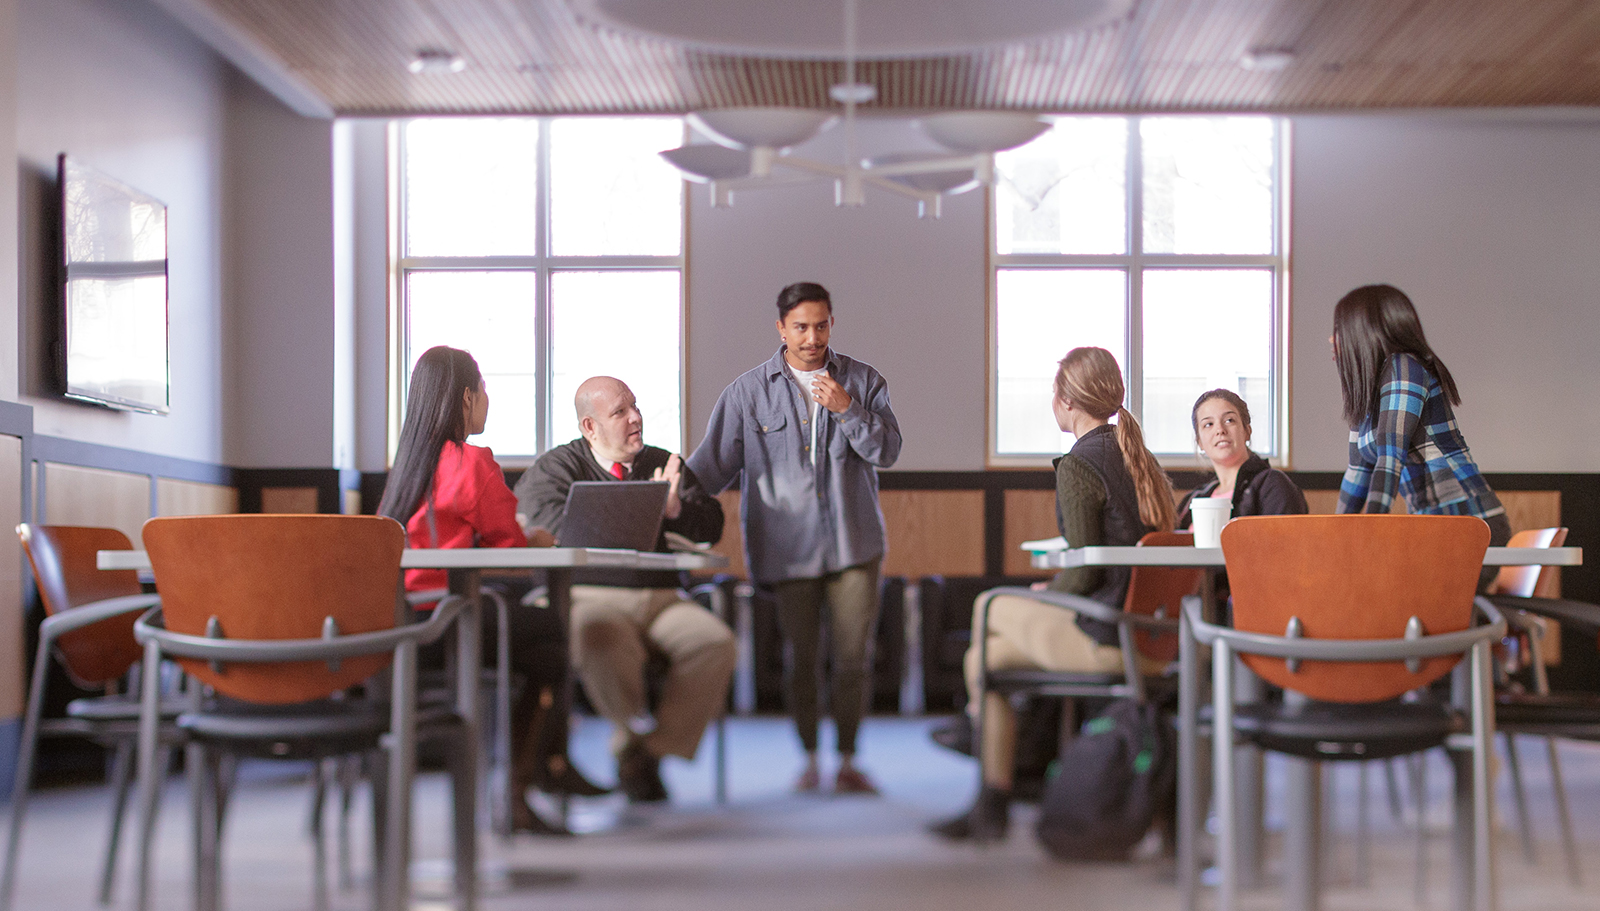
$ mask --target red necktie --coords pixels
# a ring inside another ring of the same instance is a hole
[[[615,462],[611,465],[610,472],[615,478],[621,480],[625,479],[626,473],[623,465],[619,462]]]

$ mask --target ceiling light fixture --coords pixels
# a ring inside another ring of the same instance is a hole
[[[1248,50],[1239,60],[1239,65],[1245,69],[1260,72],[1280,72],[1289,67],[1297,58],[1292,49],[1280,47],[1259,47]]]
[[[448,50],[437,48],[424,48],[418,50],[406,67],[412,74],[437,74],[462,72],[466,67],[466,61],[460,55]]]
[[[865,205],[867,186],[917,200],[920,216],[939,217],[942,196],[966,191],[994,181],[994,153],[1025,144],[1050,128],[1047,122],[1031,114],[1002,111],[958,111],[927,116],[917,120],[924,133],[950,152],[894,153],[863,160],[859,152],[855,124],[857,106],[875,100],[877,87],[856,81],[858,0],[844,0],[844,80],[830,88],[829,97],[843,105],[847,163],[838,165],[789,154],[792,148],[811,139],[839,119],[829,112],[798,108],[754,107],[691,112],[689,123],[720,145],[689,145],[659,153],[689,180],[708,183],[713,207],[730,206],[735,191],[828,180],[834,184],[836,206]]]

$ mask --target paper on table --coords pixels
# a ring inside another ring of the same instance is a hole
[[[713,547],[710,543],[695,542],[685,536],[675,532],[665,531],[665,537],[668,548],[671,552],[686,553],[706,553]]]
[[[1021,542],[1021,549],[1033,552],[1045,552],[1069,549],[1070,545],[1063,536],[1057,536],[1052,538]]]

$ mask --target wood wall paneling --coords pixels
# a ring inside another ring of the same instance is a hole
[[[25,666],[23,624],[23,562],[19,540],[15,534],[0,535],[0,627],[3,643],[0,647],[0,718],[17,718],[22,714],[25,695]],[[0,436],[0,525],[7,529],[13,529],[24,520],[21,497],[24,468],[22,461],[22,441],[18,437]]]
[[[271,514],[318,514],[318,489],[314,487],[266,487],[261,490],[262,513]]]
[[[884,515],[889,547],[883,568],[883,574],[915,578],[932,575],[982,575],[984,571],[984,494],[978,490],[937,491],[886,490],[880,492],[880,506]]]
[[[1004,521],[1004,574],[1010,576],[1046,576],[1049,572],[1033,569],[1029,556],[1020,549],[1022,542],[1054,537],[1060,534],[1055,509],[1055,490],[1005,490],[1003,499]]]
[[[1530,529],[1554,527],[1562,524],[1562,507],[1560,491],[1500,491],[1496,493],[1505,507],[1513,532]]]
[[[238,513],[239,492],[235,487],[167,478],[158,478],[156,483],[157,513],[162,516],[208,515]]]
[[[142,525],[150,516],[151,488],[149,475],[46,462],[44,469],[44,523],[49,524],[112,527],[121,530],[135,543],[140,542]]]
[[[935,574],[960,575],[981,575],[984,570],[984,521],[983,494],[981,490],[937,491],[889,491],[880,492],[880,506],[884,514],[890,549],[883,568],[884,574],[916,577]],[[730,559],[728,568],[720,571],[748,579],[744,556],[744,541],[739,519],[740,493],[732,489],[719,495],[726,519],[723,536],[713,551]]]
[[[744,559],[742,527],[740,521],[740,492],[736,490],[728,490],[718,495],[717,499],[722,503],[725,519],[723,535],[712,551],[729,559],[729,565],[718,572],[729,574],[740,578],[749,579]]]

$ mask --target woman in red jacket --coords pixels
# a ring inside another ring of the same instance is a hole
[[[439,345],[421,355],[412,373],[405,416],[392,468],[378,512],[406,524],[409,546],[422,548],[491,547],[523,547],[529,544],[515,517],[516,501],[489,449],[465,443],[467,437],[484,431],[490,402],[479,366],[468,352]],[[407,570],[406,590],[415,591],[446,587],[447,574],[443,569]]]
[[[484,431],[490,400],[478,364],[468,352],[439,345],[421,355],[411,375],[404,424],[378,513],[405,523],[409,547],[427,548],[550,546],[555,541],[547,531],[536,530],[530,543],[515,518],[516,502],[490,449],[469,444],[465,438]],[[566,759],[566,720],[557,717],[555,694],[561,692],[567,664],[560,630],[538,630],[530,611],[513,611],[512,664],[528,682],[512,713],[513,769],[513,825],[517,830],[546,834],[569,834],[563,827],[544,822],[529,806],[524,795],[529,787],[586,795],[605,792],[583,779]],[[408,569],[404,585],[412,592],[446,588],[447,572],[439,569]]]

